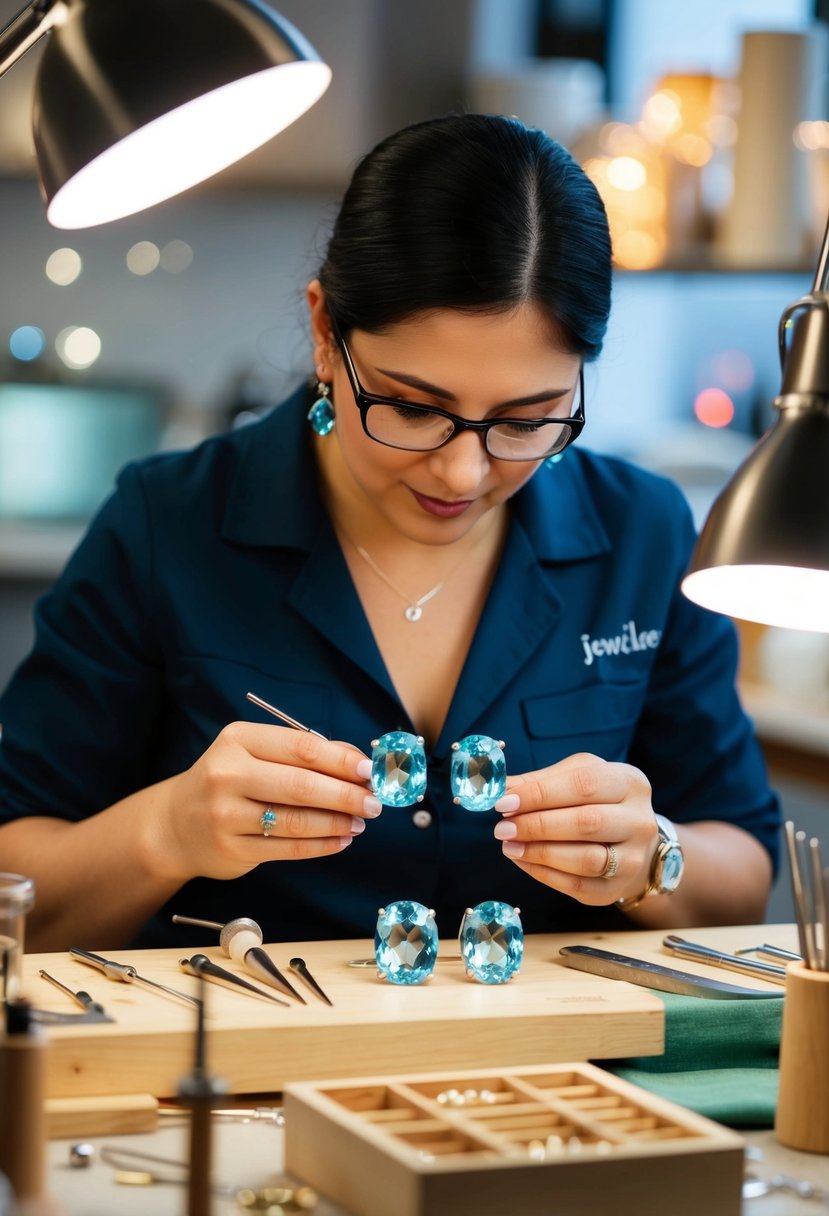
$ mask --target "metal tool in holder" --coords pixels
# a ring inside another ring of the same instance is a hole
[[[737,971],[778,984],[785,985],[786,975],[786,968],[776,964],[746,958],[736,954],[729,954],[701,944],[688,941],[674,934],[668,934],[662,941],[663,949],[676,956],[701,962],[714,966]]]
[[[216,921],[173,915],[173,923],[191,925],[219,931],[219,943],[223,953],[243,965],[261,981],[304,1004],[305,1000],[274,963],[262,946],[264,935],[258,923],[249,918],[237,918],[224,924]]]

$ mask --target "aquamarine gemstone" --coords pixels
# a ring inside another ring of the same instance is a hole
[[[468,975],[485,984],[500,984],[506,982],[520,970],[523,954],[523,930],[518,910],[501,901],[486,901],[466,911],[462,921],[459,939],[460,952]]]
[[[506,764],[503,750],[497,741],[485,735],[469,735],[453,746],[450,775],[450,784],[454,801],[470,811],[485,811],[491,809],[496,801],[504,795],[506,787]]]
[[[374,793],[383,805],[395,807],[408,806],[423,799],[426,788],[426,758],[422,739],[408,732],[396,731],[384,734],[372,744],[372,768],[371,783]]]
[[[375,935],[375,956],[379,973],[395,984],[413,985],[423,983],[433,971],[438,952],[438,932],[433,913],[422,904],[412,901],[394,901],[379,911]]]

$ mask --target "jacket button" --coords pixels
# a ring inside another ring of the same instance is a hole
[[[412,821],[417,828],[423,829],[427,828],[431,825],[433,817],[429,811],[424,809],[420,809],[415,811],[412,817]]]

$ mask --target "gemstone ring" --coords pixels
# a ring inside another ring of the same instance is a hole
[[[618,870],[619,858],[615,846],[606,843],[605,847],[607,851],[607,860],[606,865],[600,876],[603,879],[612,879],[616,874]]]
[[[263,830],[263,836],[269,837],[271,829],[276,825],[276,811],[269,804],[259,819],[259,823]]]

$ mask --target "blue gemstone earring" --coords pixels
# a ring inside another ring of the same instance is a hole
[[[372,740],[372,763],[371,784],[373,792],[383,805],[394,807],[408,806],[423,800],[427,781],[426,772],[427,768],[423,737],[402,731],[393,731]]]
[[[396,984],[411,985],[423,983],[432,974],[438,954],[439,941],[434,911],[415,901],[396,901],[379,910],[374,942],[375,956],[379,975]]]
[[[320,436],[328,435],[335,426],[335,415],[333,405],[330,399],[330,386],[319,379],[317,389],[319,395],[308,411],[307,418],[313,432]]]
[[[485,984],[500,984],[508,982],[520,969],[524,948],[523,929],[520,917],[520,909],[499,901],[485,901],[472,908],[466,908],[459,931],[459,948],[467,976]]]
[[[547,468],[551,469],[563,459],[565,454],[563,450],[560,452],[556,453],[546,459],[544,463]]]
[[[450,773],[450,783],[454,803],[470,811],[488,811],[504,795],[506,788],[506,764],[504,754],[505,743],[483,735],[470,735],[452,744],[452,755]]]

